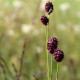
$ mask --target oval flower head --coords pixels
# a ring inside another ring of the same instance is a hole
[[[49,21],[49,19],[44,15],[40,17],[42,18],[40,19],[43,24],[43,25],[47,25]]]
[[[45,11],[49,14],[53,12],[53,6],[52,2],[47,2],[45,5]]]
[[[49,39],[47,44],[47,48],[50,53],[53,54],[55,49],[56,49],[58,45],[58,41],[57,38],[53,37]]]
[[[54,55],[53,53],[54,57],[54,60],[55,58],[56,62],[61,62],[63,60],[64,56],[64,54],[62,50],[58,48],[54,51]]]

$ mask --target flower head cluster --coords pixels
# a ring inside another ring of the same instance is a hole
[[[60,62],[63,60],[64,56],[64,54],[62,50],[58,48],[58,42],[57,38],[53,37],[49,39],[47,44],[47,48],[50,53],[54,55],[54,57],[55,61]],[[45,12],[49,13],[47,14],[50,15],[53,11],[54,10],[52,2],[47,2],[45,5]],[[49,23],[49,18],[48,20],[47,16],[43,15],[42,17],[41,15],[41,20],[42,24],[47,26]]]
[[[54,60],[58,62],[61,62],[63,60],[64,56],[64,54],[62,50],[56,47],[58,47],[58,42],[57,38],[53,37],[51,38],[50,38],[47,44],[47,48],[50,53],[54,55]]]
[[[41,22],[44,24],[42,25],[47,25],[49,20],[44,14],[42,17],[41,15]]]
[[[53,11],[53,6],[52,2],[47,2],[45,5],[45,10],[48,14],[49,16]],[[49,18],[48,20],[47,16],[44,15],[40,17],[42,18],[40,19],[42,23],[42,24],[47,26],[49,22]]]
[[[47,2],[45,6],[45,11],[49,14],[53,12],[53,4],[51,2]]]
[[[57,38],[53,37],[51,38],[50,38],[47,44],[47,48],[51,54],[53,54],[55,49],[57,48],[58,42]]]
[[[54,51],[54,58],[57,62],[61,62],[63,60],[64,56],[64,54],[62,50],[58,48]]]

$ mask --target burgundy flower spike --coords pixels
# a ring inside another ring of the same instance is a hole
[[[58,41],[57,38],[53,37],[51,38],[50,38],[47,44],[47,48],[50,53],[53,54],[55,49],[56,49],[58,45]]]
[[[49,14],[53,12],[53,4],[51,2],[47,2],[45,6],[45,11]]]
[[[43,25],[47,25],[49,21],[49,19],[44,15],[40,17],[42,18],[40,19],[43,24]]]
[[[64,56],[64,54],[62,50],[58,48],[58,49],[55,50],[53,56],[54,54],[54,58],[57,62],[61,62],[63,60]]]

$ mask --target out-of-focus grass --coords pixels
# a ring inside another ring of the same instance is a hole
[[[7,65],[7,66],[3,63],[5,62],[0,61],[0,63],[4,65],[5,72],[6,71],[5,75],[4,76],[3,69],[1,66],[0,69],[0,80],[5,80],[5,76],[7,77],[7,80],[16,80],[16,72],[15,72],[13,67],[12,64],[14,64],[18,72],[19,68],[19,64],[22,51],[22,47],[24,42],[24,38],[27,38],[27,42],[24,59],[23,66],[22,76],[22,80],[36,80],[36,76],[38,79],[39,80],[46,80],[46,62],[45,43],[45,26],[42,25],[40,21],[40,17],[44,14],[47,15],[44,11],[43,6],[42,8],[44,2],[45,3],[47,2],[43,0],[42,1],[41,3],[39,0],[0,0],[0,57],[2,57],[5,61]],[[51,0],[54,4],[54,11],[51,15],[50,18],[50,37],[54,36],[58,38],[59,40],[59,47],[64,50],[65,57],[62,63],[60,63],[59,78],[59,80],[80,80],[80,58],[79,60],[80,54],[80,13],[80,4],[79,6],[80,0]],[[53,67],[53,77],[55,80],[56,72],[56,63],[54,60]],[[50,55],[49,56],[50,58]]]

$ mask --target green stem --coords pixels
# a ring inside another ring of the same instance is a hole
[[[53,64],[53,55],[51,55],[51,80],[52,80],[52,76]]]
[[[48,21],[47,33],[48,36],[47,37],[49,40],[49,23]],[[48,19],[50,20],[50,15],[48,15]]]
[[[46,25],[46,31],[45,29],[46,33],[46,48],[47,60],[47,72],[48,80],[49,80],[49,65],[48,61],[49,61],[48,57],[49,57],[47,48],[47,44],[49,37],[49,22],[47,27]],[[49,15],[48,18],[49,20]]]
[[[57,63],[57,71],[56,76],[56,80],[58,80],[58,75],[59,67],[59,63]]]
[[[46,33],[46,49],[47,61],[47,74],[48,80],[49,80],[49,66],[48,63],[49,65],[48,60],[48,54],[47,45],[48,37],[47,33],[48,35],[47,27],[46,25],[46,31],[45,29]]]
[[[49,65],[48,60],[49,62],[48,55],[48,49],[47,52],[47,72],[48,80],[49,80]]]

